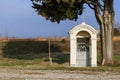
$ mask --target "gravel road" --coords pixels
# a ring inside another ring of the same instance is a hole
[[[17,69],[19,70],[15,69],[0,69],[0,80],[120,80],[120,73],[114,72],[116,73],[110,72],[105,71],[107,72],[97,72],[93,71],[95,72],[89,71],[74,71],[58,70],[29,70]]]

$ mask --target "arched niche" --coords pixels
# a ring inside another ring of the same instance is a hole
[[[77,33],[76,37],[86,37],[90,38],[92,36],[86,31],[81,31]]]
[[[75,67],[81,67],[90,66],[94,67],[97,66],[97,35],[98,31],[93,28],[92,26],[88,25],[87,24],[83,22],[84,23],[80,23],[82,24],[76,26],[72,29],[69,31],[70,37],[70,66]]]

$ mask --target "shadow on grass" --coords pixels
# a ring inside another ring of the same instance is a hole
[[[48,47],[48,42],[46,41],[11,41],[7,42],[2,42],[2,53],[3,57],[15,59],[24,60],[29,60],[38,59],[42,59],[42,60],[47,62],[48,60],[49,62]],[[64,63],[69,62],[69,56],[68,52],[67,54],[61,52],[61,50],[60,50],[58,45],[55,45],[54,43],[51,45],[52,49],[51,48],[52,53],[51,54],[53,62],[56,63],[60,64]]]
[[[67,63],[68,62],[69,63],[70,60],[70,55],[69,54],[64,54],[64,53],[54,53],[53,55],[56,55],[56,56],[54,56],[52,57],[52,60],[54,63],[58,63],[58,64]],[[49,58],[46,58],[45,61],[49,61]],[[57,55],[56,54],[57,54]]]

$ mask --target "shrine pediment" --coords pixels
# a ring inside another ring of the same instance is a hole
[[[91,26],[87,24],[84,22],[82,22],[82,23],[76,26],[69,31],[69,34],[75,34],[75,35],[79,33],[81,31],[85,31],[91,34],[92,35],[93,34],[97,34],[99,32]]]

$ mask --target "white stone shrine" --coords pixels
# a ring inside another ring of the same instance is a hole
[[[89,25],[84,22],[80,23],[82,24],[76,26],[72,29],[69,31],[70,37],[70,66],[73,67],[87,67],[85,66],[97,67],[97,35],[98,31],[93,28],[93,27]]]

